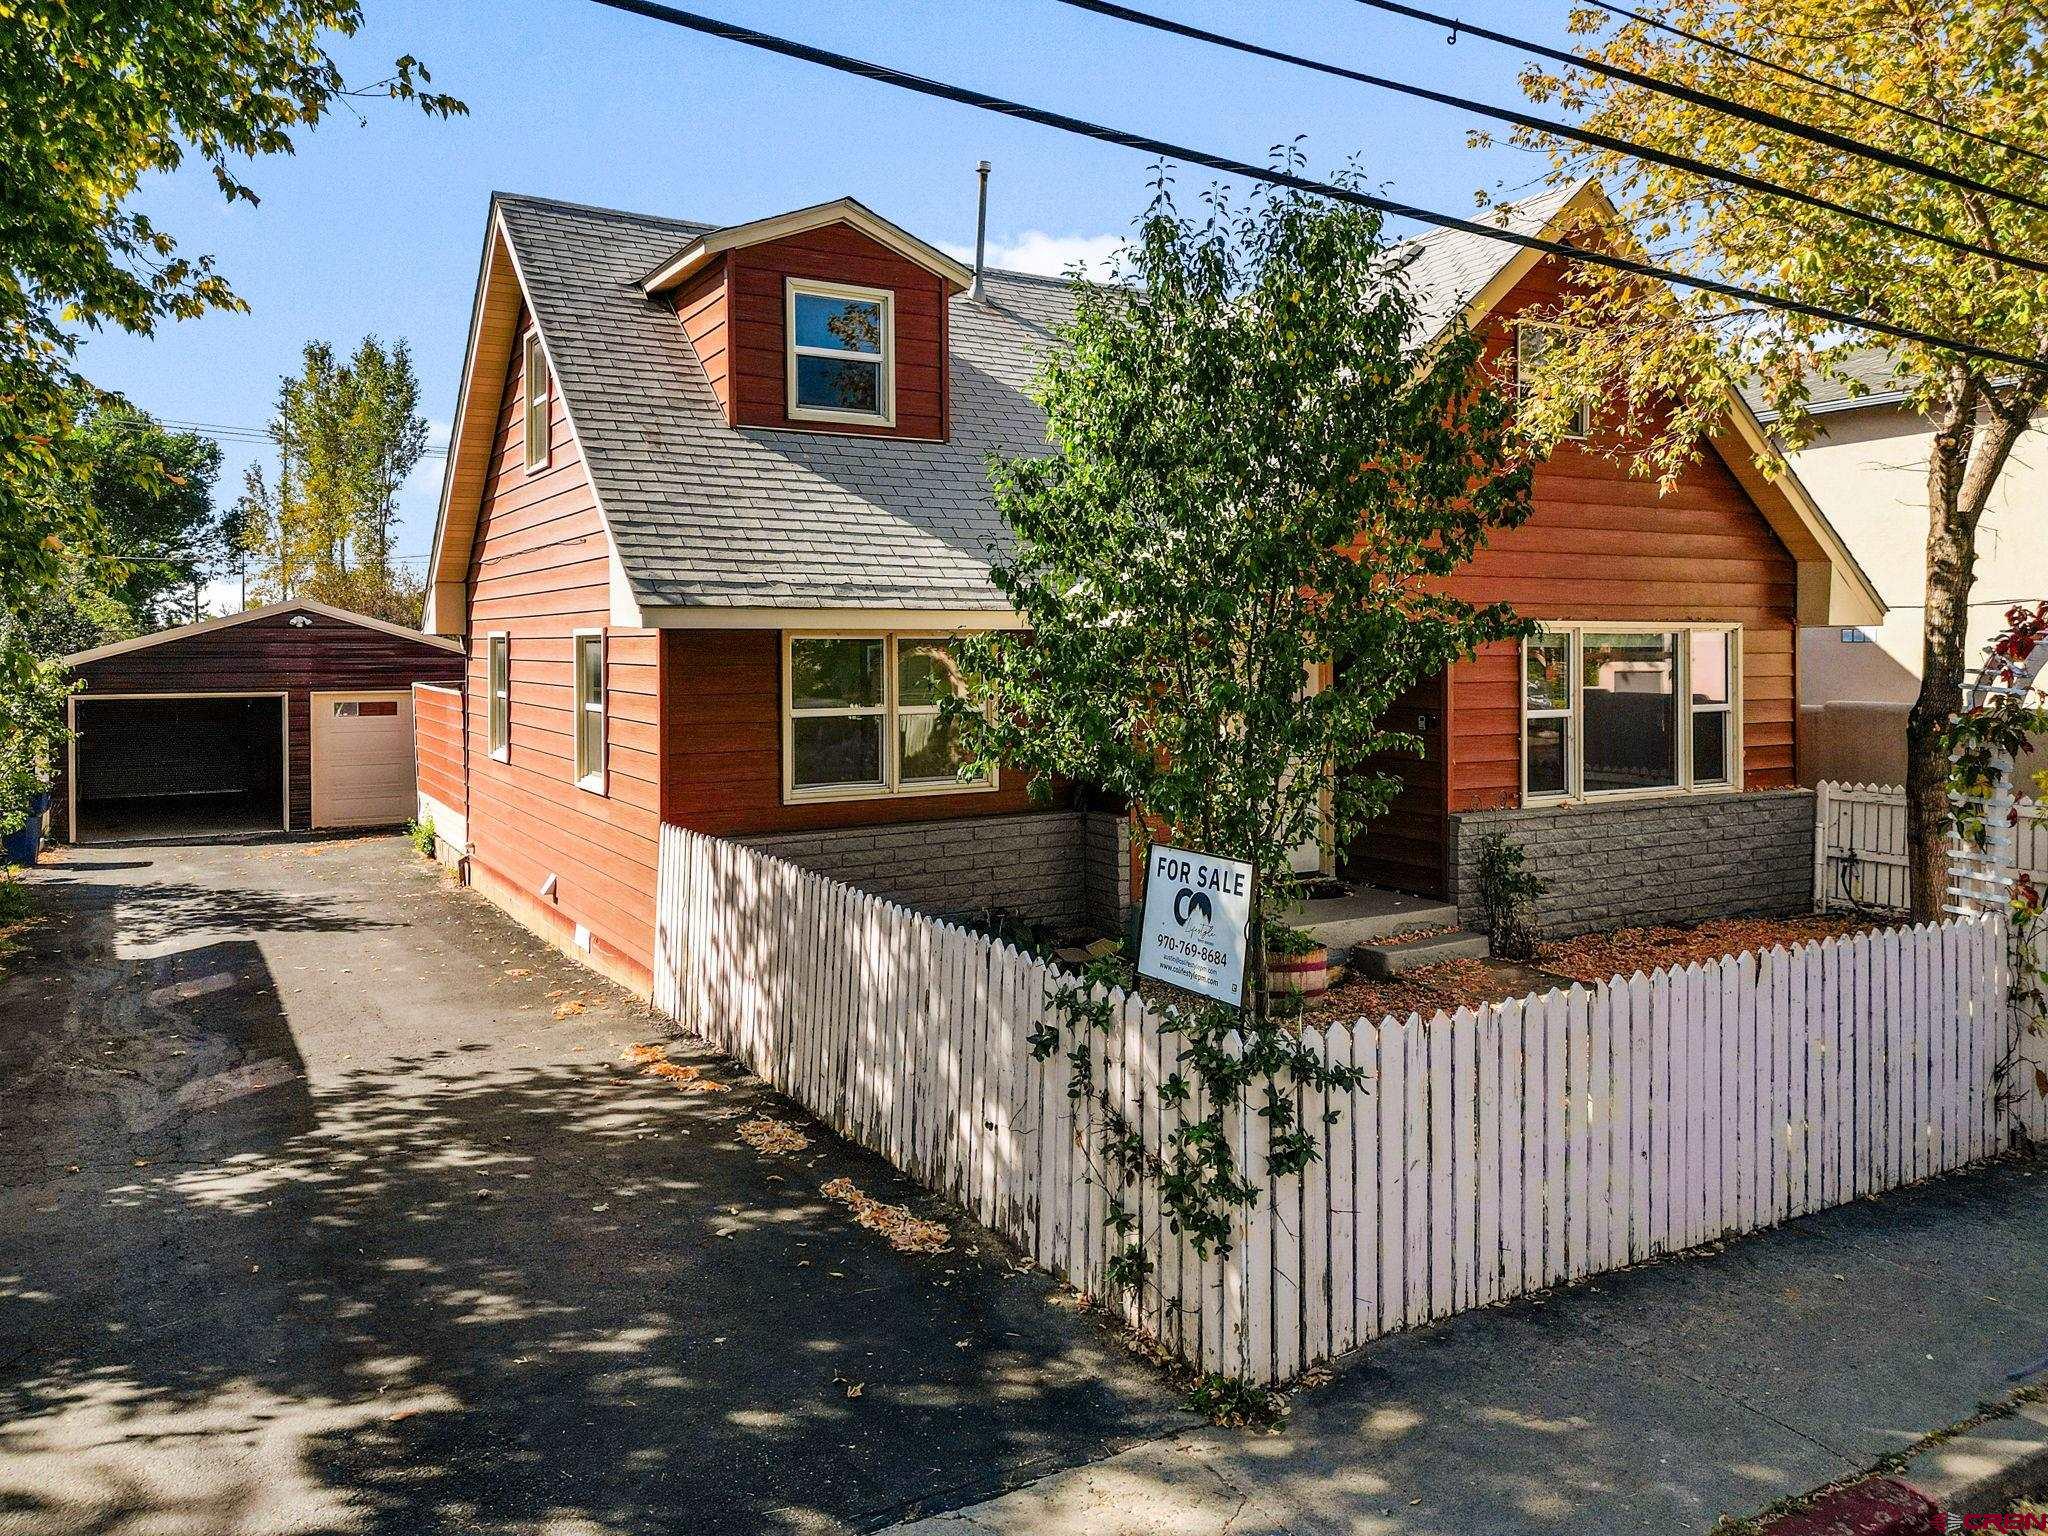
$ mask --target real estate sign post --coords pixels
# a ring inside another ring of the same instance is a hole
[[[1139,975],[1177,986],[1234,1006],[1243,1006],[1245,960],[1254,876],[1252,864],[1167,846],[1154,846],[1149,861],[1137,969]]]

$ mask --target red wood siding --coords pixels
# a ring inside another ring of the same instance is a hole
[[[782,798],[781,635],[775,631],[664,630],[663,670],[670,694],[663,734],[663,819],[713,835],[733,836],[1016,813],[1034,808],[1022,774],[1004,774],[995,792],[895,797],[785,805]]]
[[[289,824],[296,831],[311,827],[311,692],[320,691],[408,689],[415,681],[456,681],[462,672],[462,656],[421,639],[413,640],[347,621],[301,610],[243,622],[87,663],[78,668],[82,698],[118,694],[287,693]],[[61,756],[53,800],[57,836],[68,836],[67,754]]]
[[[579,924],[589,931],[591,962],[642,993],[651,987],[653,900],[658,841],[658,645],[653,631],[610,629],[607,638],[607,794],[575,785],[572,631],[608,627],[610,612],[608,545],[602,519],[559,392],[552,391],[552,453],[547,467],[530,475],[524,470],[522,361],[516,351],[495,436],[491,476],[483,498],[469,574],[467,709],[469,780],[468,824],[472,878],[530,925],[565,943]],[[505,632],[510,644],[509,759],[491,759],[488,732],[488,634]],[[537,894],[551,874],[557,883],[550,898]]]
[[[1524,617],[1549,620],[1710,621],[1742,624],[1745,780],[1751,790],[1794,785],[1793,737],[1796,714],[1796,563],[1749,497],[1711,448],[1669,493],[1577,442],[1563,442],[1535,472],[1532,516],[1522,527],[1495,535],[1488,548],[1446,585],[1450,593],[1477,602],[1507,601]],[[1451,669],[1448,811],[1514,807],[1520,800],[1519,656],[1511,643]],[[1512,317],[1529,304],[1544,304],[1557,294],[1556,263],[1544,262],[1487,319],[1488,364],[1512,379]]]
[[[458,814],[467,816],[467,786],[464,759],[464,695],[459,683],[452,687],[413,686],[416,789]]]
[[[730,425],[734,423],[728,344],[728,258],[723,256],[684,283],[676,294],[676,312]]]
[[[731,418],[741,425],[933,439],[944,437],[948,421],[946,350],[949,288],[945,280],[847,226],[833,225],[729,253],[725,350],[732,381]],[[892,428],[789,420],[785,343],[785,279],[791,276],[890,289],[894,294],[896,427]]]

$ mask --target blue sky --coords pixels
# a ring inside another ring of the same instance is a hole
[[[440,123],[394,105],[365,105],[362,127],[344,113],[302,141],[298,153],[249,168],[261,207],[225,206],[206,173],[188,170],[146,185],[141,204],[192,252],[211,252],[253,312],[182,322],[149,339],[95,336],[83,352],[87,373],[166,419],[260,428],[304,341],[322,337],[346,352],[367,332],[411,343],[437,445],[446,441],[490,191],[513,190],[710,221],[741,221],[849,193],[933,242],[962,247],[973,241],[974,162],[990,159],[992,261],[1058,271],[1072,255],[1100,252],[1127,228],[1146,198],[1146,157],[755,52],[579,0],[367,0],[365,31],[336,50],[351,78],[368,82],[409,51],[470,106],[469,117]],[[882,0],[832,5],[775,0],[694,0],[691,8],[922,73],[1243,159],[1263,160],[1267,146],[1303,133],[1318,172],[1353,154],[1401,200],[1463,213],[1478,189],[1507,190],[1538,176],[1542,166],[1518,151],[1467,149],[1472,117],[1161,35],[1045,0]],[[1199,25],[1492,101],[1519,102],[1517,54],[1341,0],[1151,1],[1149,8]],[[1485,0],[1469,19],[1555,43],[1563,42],[1567,0]],[[441,460],[429,458],[406,491],[400,552],[420,555],[430,543]],[[231,498],[260,446],[228,442],[220,495]],[[1188,189],[1212,178],[1187,170]]]

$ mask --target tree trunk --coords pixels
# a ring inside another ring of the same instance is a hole
[[[1947,900],[1948,865],[1946,832],[1948,763],[1937,734],[1962,707],[1965,682],[1982,659],[1968,654],[1969,598],[1974,579],[1977,527],[2002,469],[2040,400],[2040,387],[2032,383],[1994,397],[1957,368],[1949,394],[1938,411],[1928,475],[1929,514],[1921,687],[1907,719],[1906,802],[1912,916],[1921,921],[1939,919]],[[1991,419],[1978,429],[1979,407],[1989,405]]]

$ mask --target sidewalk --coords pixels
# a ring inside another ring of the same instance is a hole
[[[1256,1536],[1260,1533],[1365,1532],[1377,1536],[1708,1531],[1722,1515],[1748,1516],[1779,1499],[1862,1470],[2023,1384],[2048,1377],[2048,1158],[2014,1162],[1815,1216],[1708,1256],[1670,1261],[1377,1342],[1343,1363],[1333,1384],[1298,1395],[1288,1429],[1271,1437],[1203,1429],[1169,1435],[978,1505],[897,1528],[923,1536],[1059,1531],[1064,1536]]]

